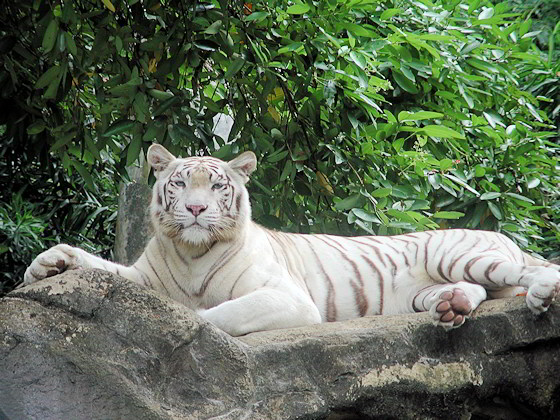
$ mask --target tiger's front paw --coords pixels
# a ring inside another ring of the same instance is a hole
[[[433,319],[435,324],[443,326],[446,329],[456,328],[462,325],[468,316],[470,316],[473,311],[473,305],[465,292],[461,289],[456,287],[450,288],[442,291],[433,298],[429,312]]]
[[[74,269],[83,268],[83,260],[80,255],[80,251],[76,248],[63,244],[59,244],[38,255],[27,269],[24,275],[24,285],[28,285],[46,278],[54,276],[70,269]]]
[[[540,280],[531,285],[527,291],[526,300],[527,305],[532,312],[536,314],[542,313],[548,310],[548,308],[560,293],[560,280],[554,280],[546,281]]]

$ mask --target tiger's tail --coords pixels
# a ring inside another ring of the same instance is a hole
[[[544,259],[538,258],[526,253],[524,253],[525,264],[529,266],[538,266],[550,268],[560,271],[560,259],[557,258],[550,261]]]
[[[547,261],[547,260],[535,257],[527,253],[523,252],[523,256],[525,265],[530,266],[534,266],[550,268],[560,272],[560,265],[556,264],[556,261]],[[516,296],[523,296],[527,294],[527,290],[522,287],[512,287],[499,290],[488,291],[489,296],[492,298],[500,298]]]

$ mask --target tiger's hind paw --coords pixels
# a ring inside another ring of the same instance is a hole
[[[527,306],[533,313],[538,314],[545,312],[556,298],[560,295],[560,281],[556,280],[557,281],[539,281],[530,286],[527,292],[526,299]]]
[[[465,292],[459,288],[455,287],[444,290],[434,297],[429,312],[436,325],[440,325],[446,329],[456,328],[462,325],[468,316],[470,316],[473,311],[473,305]]]

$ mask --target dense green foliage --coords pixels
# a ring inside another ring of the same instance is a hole
[[[556,0],[551,1],[545,0],[512,0],[513,11],[521,13],[524,19],[532,23],[532,31],[535,35],[535,43],[546,55],[546,59],[538,63],[529,63],[519,74],[524,87],[535,96],[544,96],[550,99],[549,105],[541,104],[541,108],[551,117],[556,127],[560,127],[560,1]]]
[[[489,0],[437,1],[360,0],[231,2],[226,0],[205,2],[145,0],[48,2],[36,1],[10,2],[3,13],[0,46],[3,62],[0,74],[2,105],[10,111],[0,117],[3,132],[2,179],[9,187],[4,190],[2,224],[4,260],[13,251],[19,260],[3,265],[8,273],[28,262],[31,244],[40,234],[81,245],[78,235],[105,246],[110,242],[107,226],[114,215],[114,183],[152,142],[160,142],[178,154],[210,153],[226,160],[245,148],[255,151],[261,163],[250,185],[255,219],[268,226],[289,231],[388,234],[450,226],[502,230],[525,248],[549,256],[560,254],[560,172],[558,159],[559,69],[557,57],[558,26],[549,28],[545,46],[531,26],[541,4],[530,10],[515,2],[495,4]],[[218,113],[230,114],[235,120],[229,145],[212,133],[213,117]],[[15,215],[24,213],[30,222],[19,223]],[[15,233],[20,225],[27,226],[17,241]]]
[[[0,162],[0,182],[2,186],[0,212],[0,258],[2,262],[0,286],[0,296],[8,291],[22,279],[24,271],[29,263],[36,255],[50,246],[62,242],[75,244],[91,252],[95,252],[107,258],[111,256],[114,240],[114,221],[116,216],[117,189],[112,179],[106,176],[111,170],[106,165],[98,164],[99,169],[92,169],[97,184],[94,192],[84,188],[84,182],[78,177],[71,177],[60,165],[55,157],[38,162],[32,151],[19,148],[16,140],[3,150]],[[17,158],[13,157],[15,153],[20,153]]]

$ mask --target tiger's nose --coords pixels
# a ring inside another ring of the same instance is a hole
[[[204,212],[207,208],[207,206],[201,205],[186,205],[187,210],[191,212],[195,217],[199,215],[200,213]]]

